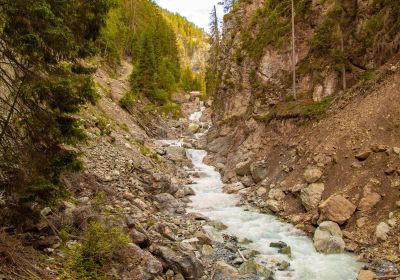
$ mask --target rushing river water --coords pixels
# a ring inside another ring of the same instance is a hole
[[[244,247],[257,251],[261,254],[257,258],[257,262],[273,269],[275,263],[285,260],[291,264],[287,271],[275,271],[275,278],[279,280],[353,280],[357,278],[357,271],[361,268],[361,264],[355,260],[353,255],[348,253],[327,255],[316,252],[311,239],[292,225],[280,221],[276,216],[249,211],[242,207],[236,206],[239,200],[238,195],[227,194],[223,192],[220,174],[211,166],[204,164],[203,160],[207,154],[204,150],[188,149],[187,153],[193,164],[196,171],[200,173],[200,178],[193,178],[194,182],[191,186],[196,193],[191,198],[192,202],[189,211],[198,212],[214,220],[220,221],[228,227],[223,232],[237,237],[241,240],[248,240],[253,241]],[[278,250],[269,246],[271,242],[283,241],[291,247],[292,253],[291,259],[285,255],[279,254]],[[198,122],[204,109],[191,115],[190,120]],[[180,141],[168,141],[169,145],[180,145]]]

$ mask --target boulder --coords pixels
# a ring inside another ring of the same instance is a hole
[[[266,205],[268,209],[275,213],[280,211],[281,209],[280,202],[275,200],[271,200],[271,199],[266,201]]]
[[[165,148],[165,150],[168,156],[171,156],[172,158],[181,159],[186,159],[186,149],[182,147],[176,146],[169,146]]]
[[[200,279],[204,273],[204,267],[200,262],[194,255],[180,251],[176,251],[168,247],[159,245],[152,245],[150,249],[152,253],[162,259],[167,265],[170,268],[176,273],[181,273],[185,279],[190,280]]]
[[[149,243],[149,238],[144,234],[133,228],[132,228],[129,233],[129,236],[133,243],[138,244],[136,245],[144,246],[144,247],[148,246],[150,242]]]
[[[317,229],[314,234],[314,245],[317,251],[322,253],[329,254],[333,254],[340,253],[344,252],[345,248],[345,244],[341,230],[338,224],[330,221],[326,221],[321,223]]]
[[[355,156],[356,159],[360,161],[366,161],[364,160],[368,159],[372,152],[369,150],[365,150],[367,151],[363,151],[359,153],[356,155]]]
[[[279,201],[284,199],[285,198],[285,194],[282,190],[278,189],[271,189],[268,195],[269,198],[272,199],[277,200]]]
[[[249,187],[253,185],[254,183],[254,182],[251,176],[244,176],[240,178],[240,180],[243,184],[244,186]]]
[[[253,179],[255,183],[258,183],[264,180],[267,176],[267,172],[266,165],[264,161],[258,161],[260,162],[255,162],[250,165],[250,171]]]
[[[261,197],[262,196],[266,194],[267,192],[266,188],[262,187],[258,188],[256,192],[257,196]]]
[[[341,225],[345,223],[352,216],[356,209],[356,206],[352,204],[349,200],[340,195],[333,195],[321,204],[319,208],[321,213],[320,220],[327,220],[335,222]]]
[[[215,269],[217,273],[219,273],[231,275],[233,274],[234,275],[238,273],[237,269],[223,261],[217,261],[214,266]]]
[[[177,190],[175,194],[175,197],[179,198],[183,198],[183,197],[195,195],[195,193],[193,189],[188,186],[183,186],[183,187]]]
[[[205,256],[210,256],[214,254],[214,250],[213,247],[207,244],[206,244],[202,246],[202,254]]]
[[[236,164],[235,169],[236,174],[240,176],[244,176],[251,173],[250,168],[251,162],[250,160],[246,160],[246,161]]]
[[[160,208],[165,210],[171,213],[175,213],[177,209],[183,207],[183,204],[170,194],[168,193],[162,193],[154,196],[155,202],[156,200],[159,204]]]
[[[245,186],[240,182],[237,182],[233,183],[224,185],[223,189],[225,190],[223,191],[229,194],[233,194],[236,193],[245,188]]]
[[[374,280],[376,275],[375,273],[369,270],[360,270],[360,271],[358,275],[357,280]]]
[[[305,179],[307,183],[314,183],[318,181],[322,176],[322,174],[323,174],[321,170],[317,168],[308,168],[304,173],[304,179]]]
[[[272,274],[272,273],[269,269],[264,266],[257,263],[253,260],[247,260],[249,261],[245,261],[240,267],[239,270],[239,274],[242,275],[247,275],[251,274],[264,277],[264,279],[268,279]]]
[[[190,132],[194,134],[199,132],[200,128],[200,125],[195,123],[190,123],[188,128]]]
[[[375,235],[377,239],[377,240],[381,241],[385,241],[387,239],[388,235],[389,232],[391,228],[390,227],[387,223],[383,222],[382,222],[378,224],[376,228]]]
[[[375,192],[371,192],[371,193],[364,194],[364,196],[361,200],[357,208],[358,210],[363,211],[367,211],[373,208],[381,199],[381,195]]]
[[[116,262],[118,266],[117,269],[122,272],[121,275],[123,279],[142,280],[152,280],[163,272],[163,266],[159,260],[147,251],[142,249],[138,246],[133,244],[129,244],[129,246],[116,251],[114,257]]]
[[[304,207],[305,207],[307,211],[309,211],[317,207],[322,199],[322,195],[324,191],[325,187],[323,183],[313,183],[301,189],[300,196],[300,198]]]

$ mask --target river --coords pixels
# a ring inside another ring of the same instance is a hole
[[[261,253],[256,257],[257,262],[275,270],[275,264],[284,260],[290,263],[289,269],[285,271],[275,271],[275,279],[280,280],[353,280],[357,278],[357,273],[363,264],[356,261],[354,255],[348,253],[327,255],[316,252],[311,239],[292,225],[281,221],[273,215],[258,213],[236,205],[239,201],[239,195],[223,193],[223,185],[220,174],[213,167],[202,163],[207,154],[205,150],[187,149],[187,154],[200,177],[193,178],[194,184],[190,185],[196,193],[191,198],[188,211],[201,213],[211,219],[219,221],[226,225],[227,229],[222,232],[206,228],[216,240],[223,233],[235,236],[242,240],[251,240],[249,244],[243,246]],[[292,253],[291,259],[287,255],[279,254],[277,249],[270,247],[270,242],[283,241],[291,247]],[[190,121],[199,122],[204,108],[192,114],[189,119]],[[169,141],[170,145],[180,145],[180,141]]]

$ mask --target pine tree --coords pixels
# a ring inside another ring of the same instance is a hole
[[[218,66],[218,58],[220,54],[220,47],[221,49],[220,43],[221,37],[220,39],[219,23],[216,6],[214,6],[211,12],[210,17],[210,46],[209,59],[207,63],[206,76],[205,78],[206,82],[206,95],[209,96],[213,95],[216,88],[217,83],[218,79],[217,80]]]

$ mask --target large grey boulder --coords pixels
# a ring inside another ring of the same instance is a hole
[[[301,189],[300,196],[300,198],[304,207],[305,207],[307,211],[309,211],[317,207],[318,207],[319,204],[322,198],[322,195],[324,191],[325,187],[323,183],[313,183]]]
[[[329,254],[333,254],[340,253],[344,252],[345,248],[345,244],[341,230],[338,224],[331,221],[326,221],[321,223],[315,232],[314,237],[314,245],[317,251],[322,253]]]
[[[170,268],[176,273],[181,273],[185,279],[189,280],[193,280],[200,279],[204,272],[204,267],[196,257],[192,254],[174,250],[168,247],[159,245],[152,245],[150,249],[152,253],[162,259],[167,265]]]
[[[168,193],[162,193],[154,196],[155,201],[158,202],[160,208],[167,211],[172,213],[176,212],[176,210],[183,207],[183,204],[175,198],[175,197]]]

